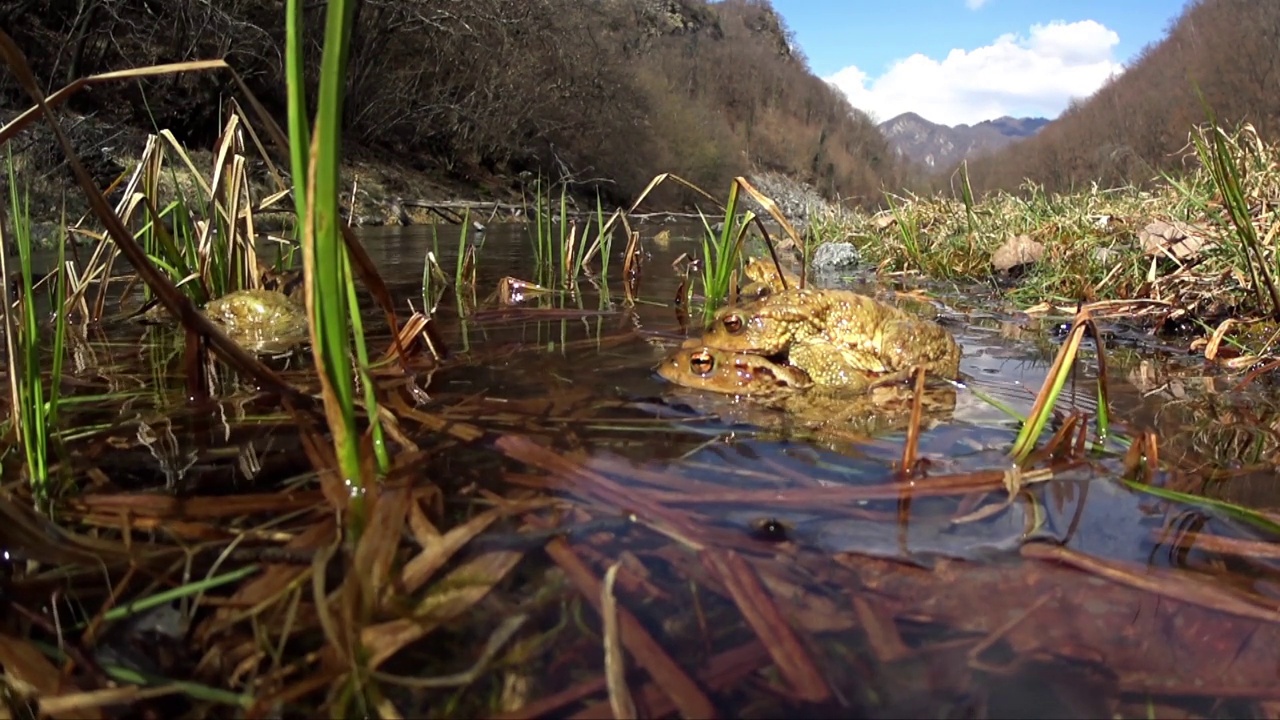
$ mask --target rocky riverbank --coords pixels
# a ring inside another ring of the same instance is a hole
[[[458,178],[443,173],[416,169],[396,159],[362,148],[350,148],[341,173],[346,190],[341,199],[343,211],[361,225],[377,225],[432,222],[430,211],[414,203],[461,199],[482,203],[521,204],[522,180],[494,175]],[[27,199],[35,237],[50,243],[56,236],[63,216],[73,228],[90,210],[52,130],[44,122],[35,122],[14,137],[10,147],[13,168],[20,195]],[[62,126],[80,160],[101,190],[112,189],[108,199],[118,203],[131,175],[138,169],[149,135],[135,128],[103,122],[93,117],[61,113]],[[289,175],[287,163],[246,153],[250,200],[256,209],[255,224],[261,229],[286,228],[290,220],[286,201],[263,206],[263,201],[282,190]],[[191,204],[206,201],[199,181],[178,152],[162,140],[164,163],[158,200],[163,204],[180,199]],[[184,152],[206,185],[213,180],[215,157],[213,148],[184,148]],[[6,205],[8,198],[8,173],[0,173],[0,185]],[[0,109],[0,124],[8,123],[19,113]]]
[[[494,215],[494,220],[517,219],[521,213],[511,211],[534,198],[530,178],[491,175],[460,178],[443,173],[418,170],[399,160],[354,147],[343,167],[343,210],[356,225],[373,226],[440,222],[443,215],[428,208],[432,205],[463,202],[504,210]],[[44,123],[34,123],[16,137],[12,147],[13,164],[19,192],[28,196],[33,238],[46,246],[62,236],[62,217],[74,228],[88,212],[88,205],[50,128]],[[138,169],[149,135],[139,130],[63,113],[63,127],[83,163],[101,189],[114,188],[108,198],[119,203],[129,178]],[[772,171],[748,177],[755,187],[772,198],[797,230],[804,233],[813,225],[846,215],[846,209],[821,197],[812,187]],[[263,202],[283,189],[290,169],[277,161],[273,166],[261,157],[247,156],[250,200],[258,210],[254,217],[256,229],[268,231],[284,230],[293,225],[286,198],[266,206]],[[189,204],[206,202],[202,184],[174,148],[162,142],[164,165],[158,201],[159,208],[179,199]],[[209,148],[184,148],[185,154],[207,185],[214,176],[215,152]],[[763,209],[743,194],[743,206],[762,214]],[[594,210],[594,199],[580,198],[580,208]],[[8,122],[18,113],[0,110],[0,121]],[[0,180],[7,200],[7,176]],[[658,211],[670,211],[676,208],[649,208]]]

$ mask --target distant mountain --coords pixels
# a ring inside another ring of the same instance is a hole
[[[909,111],[882,123],[878,127],[898,154],[932,169],[949,167],[960,160],[996,150],[1022,139],[1033,135],[1050,121],[1044,118],[1013,118],[1007,116],[970,125],[963,124],[952,127],[931,122]]]

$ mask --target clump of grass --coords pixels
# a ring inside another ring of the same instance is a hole
[[[902,207],[900,202],[895,202],[892,194],[885,195],[894,219],[893,225],[897,231],[901,249],[907,263],[915,267],[921,267],[924,263],[925,249],[922,242],[919,224],[919,216],[905,211]]]
[[[52,492],[50,472],[52,464],[50,450],[57,440],[60,380],[64,361],[67,323],[65,307],[66,286],[65,255],[65,234],[57,240],[58,253],[54,287],[51,292],[54,322],[51,365],[47,380],[42,371],[46,364],[42,359],[41,322],[37,312],[36,287],[33,276],[33,266],[29,195],[19,191],[11,153],[6,158],[9,199],[8,223],[0,212],[0,286],[3,290],[6,365],[8,369],[11,415],[9,423],[22,450],[28,482],[38,502],[46,504]],[[17,303],[11,302],[10,277],[7,260],[10,242],[16,246],[19,265]],[[7,237],[6,224],[12,228],[12,237]]]
[[[209,181],[188,152],[167,129],[150,136],[135,170],[124,189],[124,198],[116,210],[126,226],[139,219],[143,225],[136,235],[151,259],[197,304],[238,289],[258,287],[257,234],[252,211],[268,210],[286,197],[283,186],[256,206],[247,172],[248,162],[243,136],[249,126],[235,103],[214,152],[214,165]],[[275,265],[282,271],[293,257],[293,251],[276,253]],[[264,154],[262,158],[269,166],[272,160]]]
[[[749,210],[741,215],[737,214],[739,195],[739,185],[735,182],[731,186],[724,210],[724,218],[718,233],[713,229],[704,214],[699,213],[705,230],[702,242],[703,259],[700,276],[705,300],[704,305],[704,315],[709,318],[722,303],[729,298],[735,271],[740,264],[740,249],[750,223],[756,216]]]
[[[532,213],[533,221],[534,282],[545,287],[559,286],[573,295],[581,275],[593,275],[592,265],[596,255],[601,254],[599,276],[606,284],[612,245],[613,225],[620,215],[616,213],[606,222],[602,200],[597,192],[594,222],[595,234],[592,239],[592,217],[587,215],[581,227],[569,211],[569,198],[567,184],[559,185],[559,202],[553,207],[544,189],[543,178],[535,181]]]
[[[607,221],[603,221],[603,212],[597,207],[598,240],[583,258],[589,259],[597,247],[606,242],[617,224],[623,224],[629,239],[623,273],[628,284],[626,289],[629,299],[632,292],[630,285],[635,279],[638,233],[632,231],[627,219],[657,187],[669,181],[685,186],[705,198],[720,213],[714,215],[698,211],[703,223],[702,257],[697,259],[704,296],[704,314],[709,315],[731,296],[733,277],[740,264],[743,245],[750,227],[754,226],[765,239],[765,244],[772,258],[777,262],[776,249],[758,214],[750,210],[742,214],[737,213],[741,198],[739,194],[745,193],[772,217],[797,247],[803,246],[803,240],[774,202],[742,177],[735,178],[724,203],[696,185],[678,176],[667,173],[654,177],[628,209],[617,209]],[[681,306],[687,312],[692,291],[687,276],[681,288]],[[724,218],[719,230],[712,229],[711,217]]]
[[[561,184],[558,207],[553,207],[549,195],[544,192],[544,180],[540,176],[534,185],[534,197],[533,214],[535,231],[533,239],[534,261],[534,277],[537,284],[548,286],[555,284],[557,271],[562,282],[567,284],[570,280],[569,269],[572,254],[568,212],[568,200],[567,187]]]
[[[709,314],[730,298],[734,274],[741,264],[742,248],[752,224],[767,238],[760,215],[753,211],[738,213],[741,193],[746,193],[777,221],[798,248],[805,243],[773,201],[751,185],[745,178],[735,178],[724,203],[692,183],[670,173],[654,177],[629,208],[616,210],[606,219],[602,202],[597,194],[594,224],[589,216],[579,230],[576,219],[569,217],[567,189],[561,185],[558,205],[552,207],[541,178],[534,184],[532,241],[536,284],[547,287],[561,285],[572,297],[580,274],[591,275],[591,266],[597,254],[601,256],[599,286],[606,295],[613,234],[620,223],[630,241],[624,272],[630,284],[635,278],[634,247],[636,236],[627,219],[658,186],[668,181],[679,183],[703,196],[718,212],[709,214],[699,211],[704,227],[699,278],[704,299],[704,313]],[[718,229],[712,227],[712,218],[724,218]],[[767,243],[770,253],[774,254],[772,243]]]
[[[1252,126],[1245,126],[1234,139],[1214,122],[1210,111],[1210,126],[1198,128],[1192,135],[1192,142],[1202,165],[1220,194],[1230,225],[1222,221],[1220,213],[1210,211],[1211,216],[1228,232],[1234,232],[1235,247],[1240,248],[1236,254],[1248,269],[1259,307],[1270,306],[1270,313],[1274,319],[1280,320],[1280,295],[1271,269],[1274,262],[1258,233],[1242,180],[1241,164],[1261,158],[1265,153]],[[1250,152],[1239,140],[1240,135],[1251,136],[1259,152]],[[1258,168],[1263,172],[1275,172],[1275,166]],[[1274,231],[1269,234],[1268,241],[1274,236]]]

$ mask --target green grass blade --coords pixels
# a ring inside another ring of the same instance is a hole
[[[364,334],[363,323],[359,312],[352,312],[351,317],[358,369],[364,394],[364,402],[369,419],[375,457],[380,478],[389,472],[391,464],[379,415],[379,407],[375,391],[375,385],[368,369],[370,365]],[[357,308],[358,304],[355,286],[348,261],[344,255],[344,273],[349,307]]]
[[[975,211],[975,201],[968,170],[967,160],[963,160],[960,166],[960,174],[962,199],[965,209],[969,232],[971,235],[977,233],[977,219]]]
[[[57,242],[57,259],[58,267],[53,295],[55,311],[54,318],[55,322],[52,367],[50,377],[50,386],[46,414],[48,426],[54,429],[58,428],[61,377],[63,372],[65,352],[67,323],[67,310],[66,245],[69,239],[63,229]],[[59,228],[66,228],[65,211]]]
[[[607,288],[608,278],[608,268],[611,254],[612,230],[605,226],[604,214],[602,201],[598,190],[596,196],[596,204],[597,226],[599,230],[599,240],[601,251],[601,278],[602,286]]]
[[[556,251],[560,264],[561,281],[567,284],[570,280],[569,269],[566,265],[568,236],[567,209],[567,186],[562,183],[561,188],[559,210],[559,221],[558,234],[559,240]]]
[[[301,6],[293,0],[289,0],[287,44],[290,90],[291,157],[295,163],[295,195],[302,198],[304,272],[307,279],[307,303],[311,324],[312,354],[321,378],[323,401],[337,459],[344,481],[357,492],[364,486],[359,450],[359,436],[355,415],[355,380],[351,359],[350,307],[344,281],[345,246],[341,236],[339,205],[342,119],[350,29],[356,2],[345,0],[332,0],[327,6],[316,115],[309,147],[306,143],[302,84]],[[355,512],[354,538],[360,536],[360,512]]]
[[[286,0],[286,84],[288,111],[288,125],[294,201],[299,223],[308,215],[306,203],[309,148],[311,144],[306,99],[306,82],[304,68],[305,54],[303,40],[304,13],[301,0]]]
[[[464,212],[464,220],[460,229],[455,270],[455,288],[461,288],[464,282],[464,277],[468,231],[470,226],[469,209]]]
[[[29,482],[38,501],[43,505],[48,499],[48,440],[49,430],[39,354],[39,330],[32,272],[32,239],[30,233],[30,194],[19,192],[11,149],[7,157],[8,186],[13,237],[18,253],[21,295],[18,322],[9,325],[10,332],[16,331],[10,361],[10,371],[16,381],[14,424],[24,454]],[[6,296],[6,318],[9,312],[9,300]],[[7,252],[6,248],[0,247],[0,252]]]

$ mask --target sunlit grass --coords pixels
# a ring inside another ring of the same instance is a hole
[[[289,129],[295,200],[302,229],[302,251],[313,358],[320,375],[323,404],[342,481],[350,491],[347,521],[350,550],[358,548],[367,522],[365,492],[374,479],[365,468],[372,466],[381,477],[390,466],[374,389],[369,379],[367,355],[341,223],[339,202],[342,116],[346,84],[347,50],[350,42],[356,3],[340,0],[328,3],[314,123],[308,124],[303,65],[303,10],[299,0],[286,0],[286,41]],[[367,715],[378,694],[368,680],[367,658],[360,643],[347,643],[327,614],[321,620],[330,641],[343,648],[342,657],[351,670],[333,698],[335,712]],[[374,462],[363,463],[361,436],[356,416],[357,374],[363,379],[364,402],[374,446]],[[348,622],[366,623],[373,599],[360,590],[353,595]],[[354,581],[352,588],[363,588],[364,578]]]
[[[852,211],[825,214],[809,223],[810,242],[848,241],[856,246],[864,259],[883,272],[904,272],[930,278],[993,285],[1018,305],[1073,305],[1082,301],[1155,297],[1190,309],[1225,303],[1255,315],[1274,315],[1280,304],[1280,290],[1275,282],[1277,224],[1271,213],[1259,210],[1280,186],[1280,164],[1276,148],[1260,140],[1251,125],[1232,131],[1211,123],[1191,132],[1185,172],[1165,175],[1147,187],[1102,188],[1096,185],[1068,193],[1050,193],[1031,181],[1015,192],[998,192],[979,199],[972,192],[966,166],[954,176],[952,196],[885,195],[886,210],[876,213]],[[1156,220],[1183,224],[1195,234],[1196,249],[1181,256],[1139,242],[1142,230]],[[1017,237],[1042,246],[1043,259],[1024,267],[1016,278],[1002,278],[991,263],[996,251]]]
[[[424,254],[421,284],[421,292],[422,312],[427,315],[433,314],[449,280],[439,263],[439,237],[434,223],[431,227],[432,237],[432,247]]]
[[[678,176],[667,173],[654,177],[627,209],[619,208],[605,221],[602,207],[597,203],[597,239],[583,254],[581,268],[585,267],[600,247],[608,255],[614,230],[619,224],[625,228],[629,245],[624,253],[623,276],[628,302],[633,302],[631,283],[638,271],[639,233],[631,229],[628,219],[658,186],[669,181],[682,185],[704,198],[718,213],[699,212],[703,227],[701,254],[697,259],[697,276],[702,288],[704,316],[709,316],[718,308],[735,296],[731,285],[743,259],[742,250],[750,229],[754,227],[766,240],[769,254],[776,259],[774,244],[762,222],[762,216],[751,210],[738,213],[743,192],[779,224],[783,232],[796,247],[803,247],[804,240],[781,212],[774,201],[759,191],[745,177],[734,178],[724,203],[705,190]],[[679,304],[687,310],[692,294],[691,277],[686,276],[680,290]],[[602,274],[607,275],[607,260],[602,260]],[[713,219],[719,220],[719,227],[714,227]]]
[[[597,238],[591,249],[584,254],[583,263],[589,262],[592,253],[598,251],[601,259],[600,275],[602,279],[603,287],[607,287],[607,283],[609,276],[609,264],[611,256],[613,233],[605,231],[605,214],[602,199],[597,191],[596,198],[596,218]]]
[[[302,8],[298,0],[287,1],[287,42],[286,46],[290,141],[295,201],[303,232],[302,249],[306,288],[306,303],[311,323],[312,354],[321,378],[324,406],[340,471],[353,494],[353,527],[358,538],[361,520],[361,491],[373,479],[366,476],[361,462],[360,431],[356,417],[356,375],[352,366],[352,341],[363,372],[367,357],[361,326],[351,321],[357,309],[341,227],[339,200],[342,112],[345,90],[345,74],[354,3],[338,0],[327,5],[324,42],[314,123],[308,124],[303,65]],[[380,421],[374,404],[367,407],[370,425],[376,429]],[[380,469],[385,470],[384,456],[379,453]]]
[[[735,271],[740,264],[741,247],[748,225],[755,216],[750,210],[740,216],[736,213],[738,205],[738,186],[734,183],[725,206],[725,215],[718,232],[713,228],[704,215],[700,215],[704,230],[702,241],[702,259],[700,277],[704,301],[704,316],[708,318],[729,299]]]
[[[576,295],[576,287],[581,277],[585,275],[598,281],[603,289],[607,286],[613,234],[612,227],[621,215],[614,213],[607,221],[603,203],[597,192],[594,215],[583,215],[580,227],[578,215],[570,211],[571,199],[566,185],[560,184],[558,198],[554,206],[544,188],[544,181],[540,177],[535,183],[532,209],[526,213],[532,218],[533,282],[544,287],[558,286],[571,295]],[[600,267],[597,275],[593,268],[597,253],[600,257]]]
[[[1192,134],[1192,140],[1201,163],[1220,194],[1229,225],[1221,219],[1219,212],[1206,208],[1211,216],[1229,232],[1234,232],[1234,245],[1239,251],[1235,253],[1249,271],[1257,302],[1260,308],[1269,306],[1273,318],[1280,319],[1280,293],[1277,289],[1273,271],[1274,259],[1269,252],[1275,248],[1265,248],[1251,213],[1243,182],[1242,164],[1257,160],[1264,152],[1250,153],[1214,122],[1210,111],[1210,125]],[[1261,169],[1275,173],[1275,167]],[[1274,232],[1266,238],[1269,245]]]
[[[1105,355],[1101,337],[1087,307],[1075,316],[1070,333],[1048,371],[1045,381],[1033,405],[1021,427],[1010,453],[1018,463],[1025,461],[1034,449],[1044,430],[1048,425],[1059,397],[1073,371],[1073,367],[1086,333],[1090,334],[1097,346],[1098,377],[1097,384],[1097,408],[1095,414],[1097,445],[1106,441],[1110,427],[1110,417],[1106,387],[1107,379]]]
[[[470,227],[470,210],[464,212],[464,220],[460,227],[459,237],[456,252],[456,260],[454,282],[456,287],[461,287],[467,284],[474,285],[476,270],[477,252],[472,244],[468,243],[468,238]]]
[[[248,159],[239,139],[247,126],[236,108],[224,126],[219,145],[213,151],[213,168],[208,180],[192,155],[168,130],[160,130],[149,138],[137,167],[124,188],[124,198],[118,209],[126,225],[138,214],[144,222],[137,236],[154,264],[163,270],[197,304],[239,289],[258,286],[257,234],[249,208],[255,203],[247,172]],[[274,263],[279,271],[289,268],[294,253],[278,252]],[[259,211],[272,207],[284,198],[283,188],[259,204]]]

